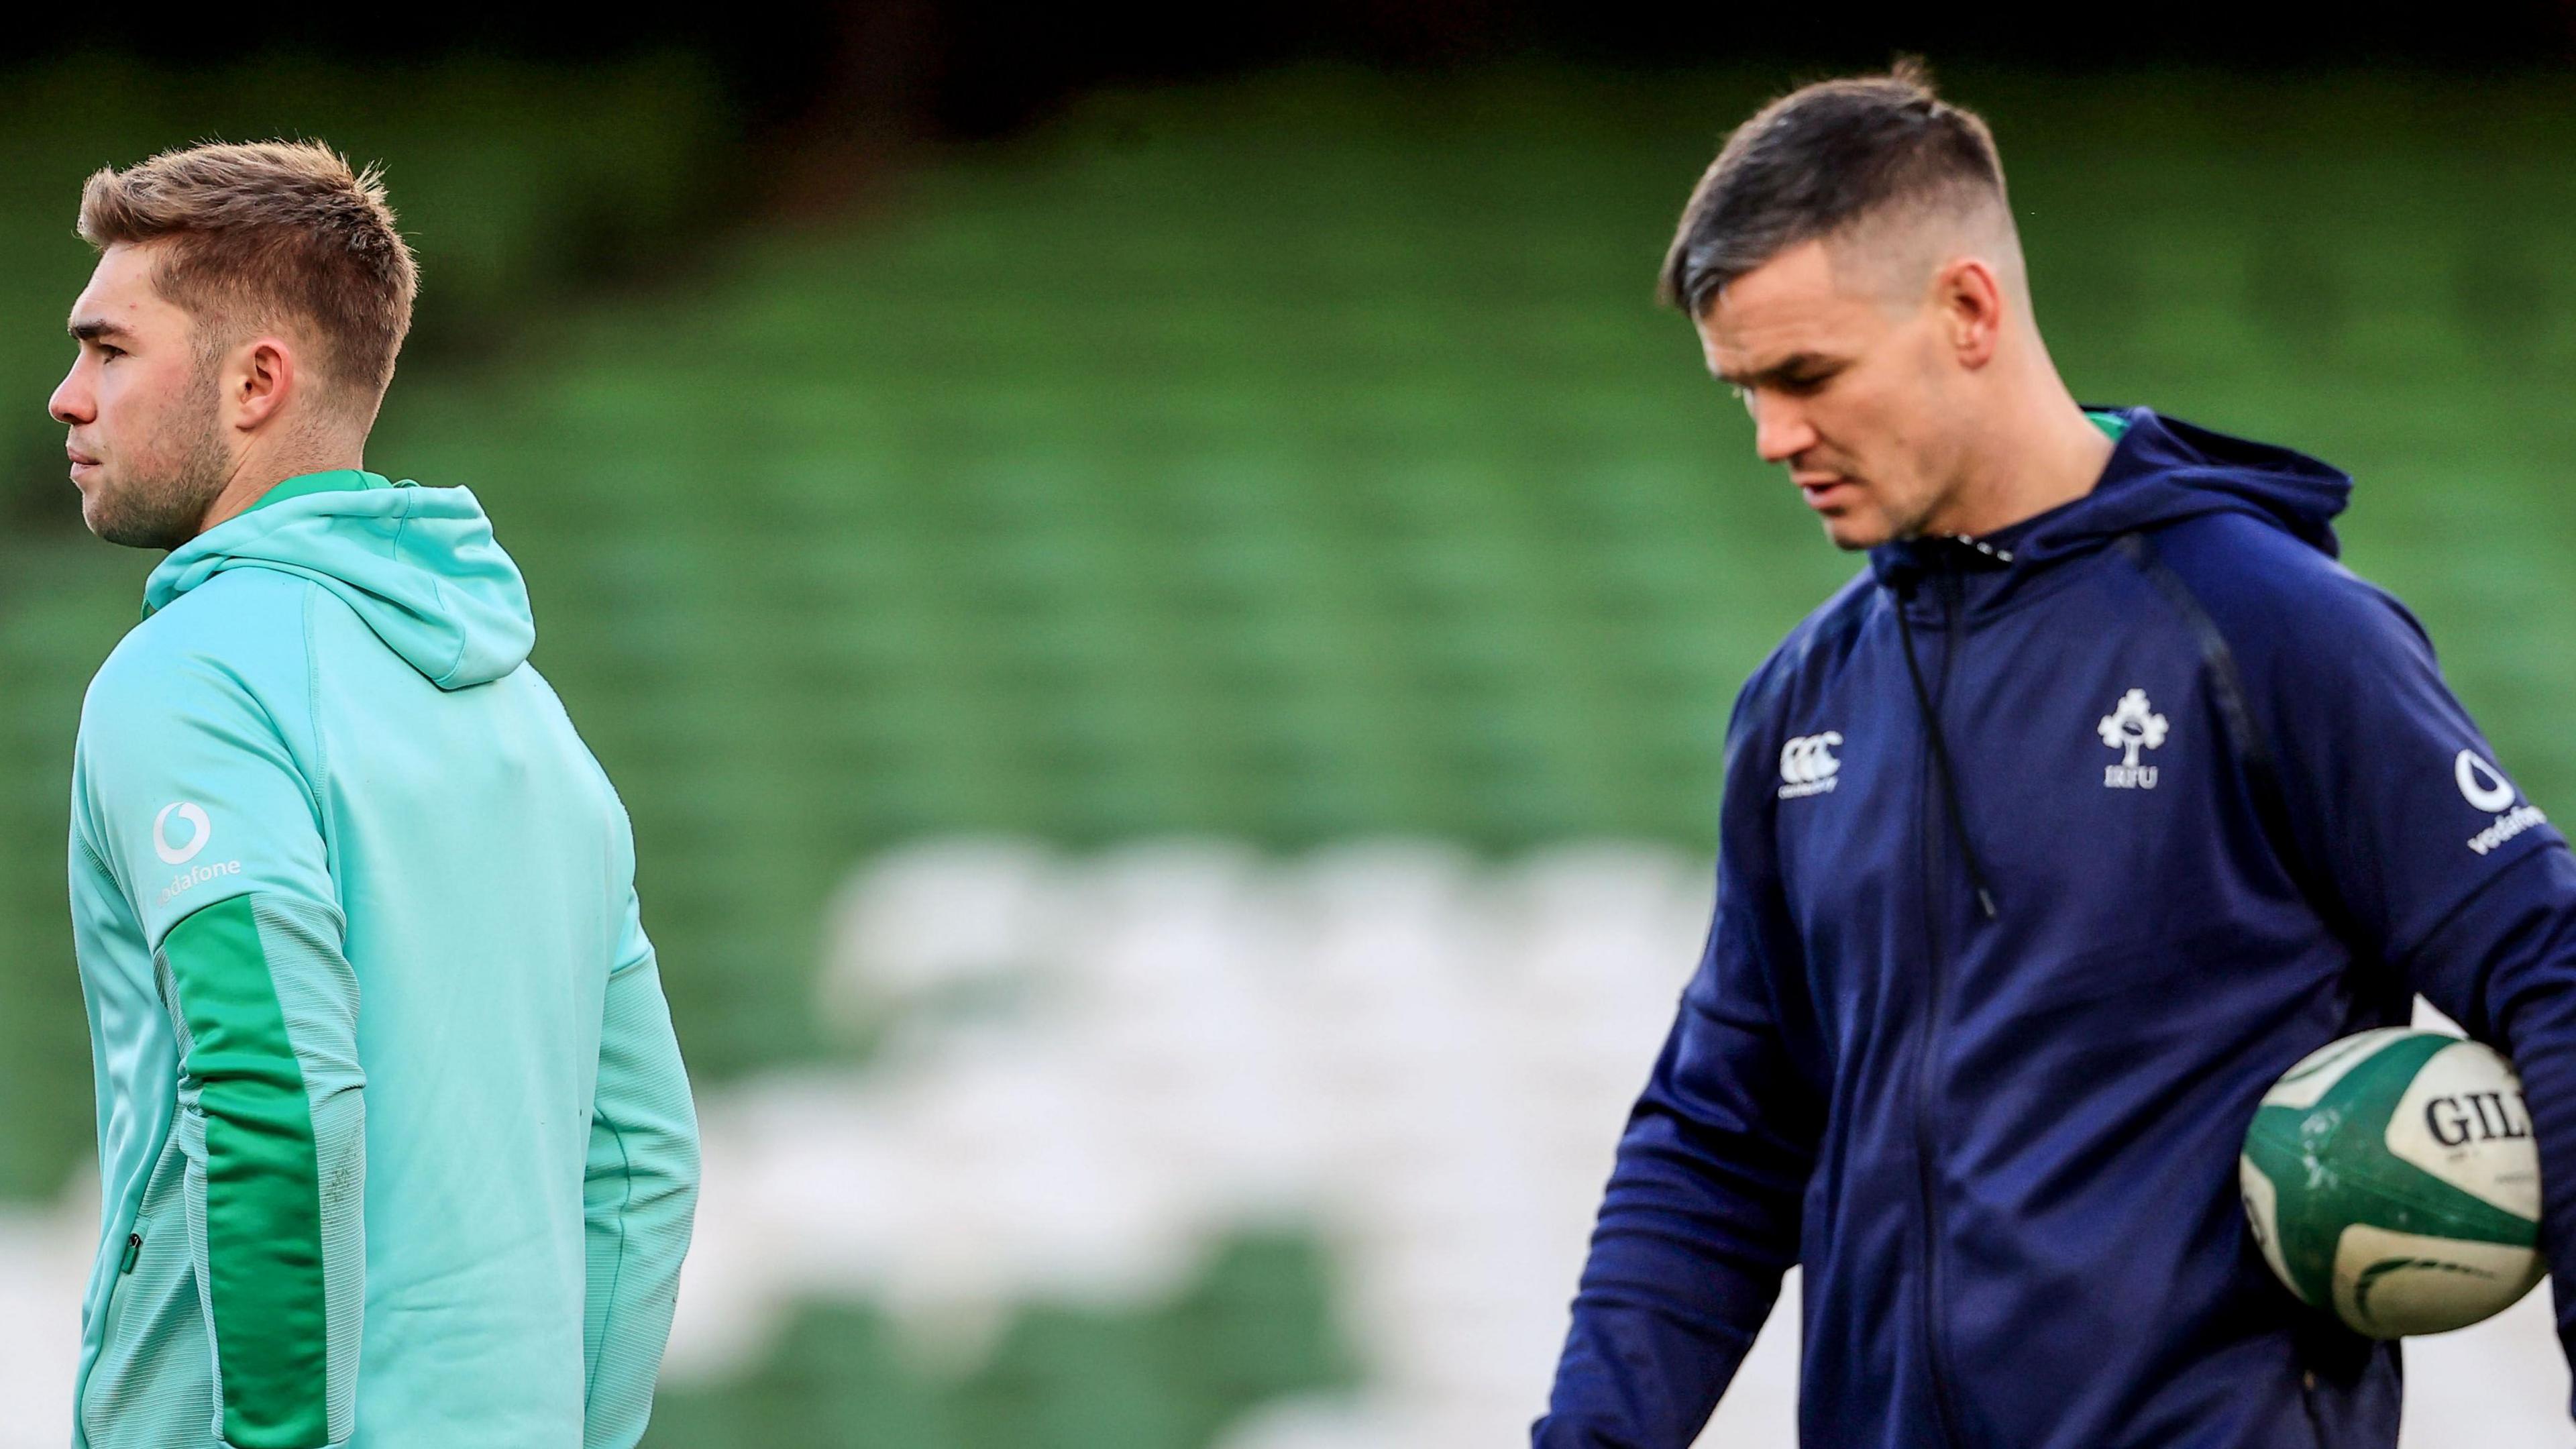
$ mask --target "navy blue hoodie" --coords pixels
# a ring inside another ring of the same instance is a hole
[[[2576,857],[2502,774],[2403,607],[2338,564],[2331,525],[2351,485],[2325,464],[2134,410],[2093,493],[1985,540],[1898,543],[1797,628],[1745,686],[1729,730],[1717,907],[1705,956],[1620,1145],[1538,1449],[1682,1449],[1696,1436],[1795,1263],[1804,1267],[1801,1441],[1812,1449],[2262,1449],[2395,1444],[2399,1357],[2298,1303],[2265,1269],[2238,1205],[2236,1158],[2259,1097],[2299,1057],[2342,1034],[2405,1021],[2416,991],[2517,1061],[2537,1124],[2553,1264],[2576,1267]]]

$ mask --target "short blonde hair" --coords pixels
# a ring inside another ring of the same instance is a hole
[[[243,329],[284,322],[301,323],[320,350],[314,364],[345,401],[372,417],[392,376],[417,290],[417,263],[397,228],[377,167],[355,172],[344,157],[316,141],[272,141],[250,144],[206,144],[164,152],[125,170],[103,169],[87,178],[79,211],[77,233],[100,252],[117,243],[170,243],[154,281],[158,294],[228,339]]]

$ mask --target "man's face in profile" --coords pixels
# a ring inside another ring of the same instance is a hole
[[[160,296],[153,283],[157,244],[117,244],[107,248],[70,314],[69,329],[79,345],[75,362],[49,402],[50,415],[66,426],[71,479],[82,495],[83,521],[102,539],[131,546],[171,549],[195,535],[207,507],[223,487],[231,463],[221,428],[216,375],[189,314]]]
[[[1783,464],[1837,547],[1856,551],[1920,533],[1943,500],[1944,368],[1949,362],[1928,297],[1913,303],[1872,294],[1838,278],[1825,241],[1809,241],[1788,249],[1719,290],[1697,323],[1710,371],[1737,389],[1756,425],[1756,451],[1766,461]]]

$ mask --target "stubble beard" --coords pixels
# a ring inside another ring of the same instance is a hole
[[[172,550],[196,536],[206,511],[227,483],[232,461],[223,445],[212,369],[205,369],[190,386],[188,399],[155,429],[140,452],[144,460],[137,471],[115,479],[100,489],[89,525],[98,538],[123,546]]]
[[[1907,541],[1924,536],[1936,506],[1931,502],[1918,503],[1898,509],[1872,497],[1864,506],[1853,509],[1842,518],[1824,520],[1828,540],[1843,552],[1865,552],[1892,542]]]
[[[1951,502],[1956,490],[1952,488],[1930,492],[1921,497],[1883,506],[1879,512],[1885,533],[1877,542],[1909,542],[1942,532],[1933,527],[1935,520]]]

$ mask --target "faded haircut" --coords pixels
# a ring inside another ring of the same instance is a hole
[[[153,275],[158,295],[192,315],[210,346],[219,347],[258,328],[293,325],[319,352],[312,360],[334,401],[371,419],[391,379],[417,291],[417,263],[398,230],[377,167],[356,171],[333,149],[312,141],[273,141],[250,144],[207,144],[164,152],[122,171],[104,168],[87,178],[76,231],[100,252],[117,243],[167,243],[168,251]]]
[[[2010,225],[2002,168],[1988,126],[1977,114],[1939,99],[1923,64],[1908,58],[1884,74],[1815,82],[1771,102],[1733,132],[1689,199],[1664,264],[1660,289],[1663,299],[1696,320],[1704,315],[1720,289],[1791,248],[1812,240],[1845,237],[1866,223],[1901,210],[1992,210]]]

